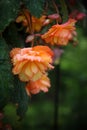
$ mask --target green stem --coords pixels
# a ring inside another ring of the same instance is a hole
[[[52,0],[53,5],[57,13],[58,15],[59,13],[59,11],[57,6],[54,0]]]
[[[61,11],[62,15],[63,23],[67,21],[68,19],[68,11],[67,6],[65,2],[65,0],[60,0],[61,7]]]
[[[59,104],[60,106],[59,97],[61,85],[60,80],[61,82],[61,74],[60,70],[61,72],[60,68],[60,64],[57,65],[55,65],[54,74],[55,78],[54,76],[55,80],[55,83],[54,88],[55,86],[54,100],[54,130],[58,130],[59,128]]]

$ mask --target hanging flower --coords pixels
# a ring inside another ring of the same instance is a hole
[[[49,43],[53,45],[55,44],[58,45],[67,45],[69,41],[73,39],[73,37],[76,35],[75,28],[76,30],[75,26],[76,20],[72,19],[69,19],[68,22],[65,23],[60,25],[58,24],[51,26],[53,27],[49,29],[49,31],[42,35],[41,38],[45,40],[46,43]]]
[[[47,92],[48,92],[48,90],[50,87],[50,80],[45,73],[44,75],[41,75],[43,76],[39,79],[35,81],[29,81],[29,82],[26,86],[26,91],[28,95],[32,94],[36,94],[40,92],[40,91]]]
[[[26,32],[28,33],[35,32],[39,32],[44,25],[44,23],[46,20],[46,15],[43,15],[39,18],[36,17],[31,15],[29,11],[26,9],[24,9],[23,12],[22,11],[16,19],[17,24],[18,23],[22,23],[23,26],[26,27]],[[48,24],[49,24],[49,23],[48,22]]]
[[[87,15],[85,13],[81,12],[77,11],[79,10],[75,10],[71,12],[69,16],[71,18],[78,20],[83,20]]]
[[[43,25],[45,21],[46,17],[47,16],[43,15],[39,18],[32,16],[31,19],[32,20],[31,23],[32,21],[31,26],[33,32],[39,32],[43,26]],[[31,27],[27,26],[26,32],[29,32],[30,34],[30,28]],[[27,21],[27,20],[26,19],[26,21]]]
[[[43,15],[39,18],[35,18],[37,17],[32,16],[32,27],[34,31],[39,32],[40,31],[42,27],[44,22],[45,22],[46,17],[47,16]]]
[[[36,46],[34,47],[26,48],[20,49],[22,48],[16,48],[12,49],[10,53],[10,57],[12,58],[13,67],[12,71],[14,75],[19,75],[20,80],[25,82],[30,80],[35,81],[41,78],[41,77],[45,72],[46,71],[49,69],[53,69],[53,66],[51,65],[52,61],[53,53],[51,49],[47,46]]]

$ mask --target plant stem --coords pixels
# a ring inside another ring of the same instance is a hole
[[[58,113],[59,115],[58,111],[59,105],[59,97],[60,83],[60,64],[56,65],[55,68],[54,72],[55,78],[55,91],[54,104],[54,130],[58,130],[59,128],[58,120],[59,116]]]
[[[68,13],[67,6],[65,2],[65,0],[60,0],[61,7],[61,11],[63,22],[63,23],[67,21],[68,19]]]
[[[53,5],[57,13],[58,15],[59,13],[59,11],[57,6],[54,0],[52,0]]]

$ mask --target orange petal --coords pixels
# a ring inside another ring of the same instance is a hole
[[[28,61],[23,61],[21,62],[22,61],[18,62],[14,68],[13,68],[12,72],[15,74],[19,74],[21,71],[23,67]]]
[[[19,79],[24,82],[29,81],[29,77],[24,73],[22,72],[20,73],[19,74]]]
[[[36,81],[41,78],[42,74],[39,70],[39,72],[35,74],[34,75],[31,80],[34,81]]]
[[[36,74],[38,71],[39,70],[36,64],[34,63],[36,62],[31,62],[31,68],[32,72]],[[39,64],[40,64],[40,63],[39,62]]]

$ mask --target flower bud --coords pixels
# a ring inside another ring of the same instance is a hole
[[[34,35],[30,35],[28,36],[27,37],[25,42],[27,42],[25,43],[32,42],[34,39]]]

